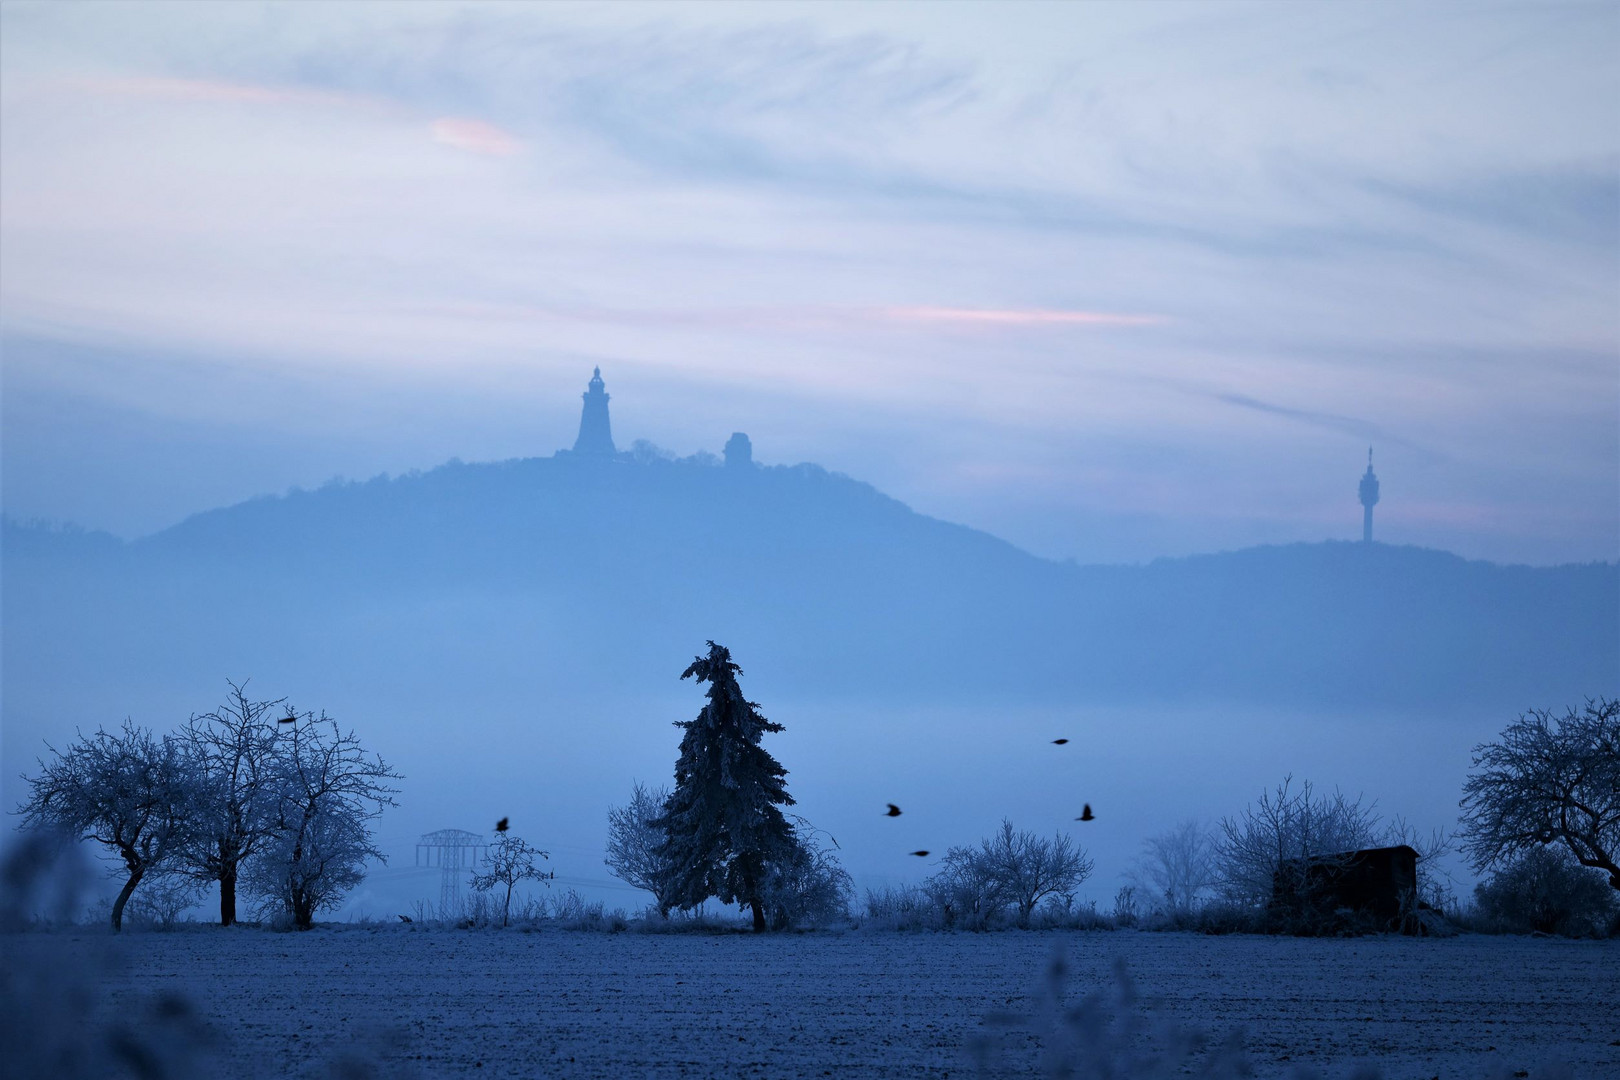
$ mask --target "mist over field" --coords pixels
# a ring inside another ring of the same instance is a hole
[[[214,707],[228,676],[304,709],[327,709],[409,777],[399,806],[382,820],[391,866],[376,870],[343,910],[384,915],[437,893],[437,872],[412,869],[416,835],[450,827],[481,831],[508,814],[552,854],[560,881],[629,909],[646,901],[603,870],[607,807],[624,801],[634,780],[668,783],[678,732],[702,699],[678,674],[709,638],[729,646],[744,669],[744,690],[787,730],[769,740],[805,816],[834,835],[858,884],[877,886],[921,877],[910,851],[970,843],[1008,816],[1025,829],[1074,829],[1102,867],[1089,892],[1106,902],[1147,837],[1187,818],[1214,821],[1290,773],[1375,799],[1382,811],[1430,827],[1450,827],[1470,750],[1524,708],[1556,702],[1566,686],[1612,686],[1620,677],[1620,572],[1614,564],[1509,568],[1416,548],[1334,540],[1113,568],[1040,560],[986,533],[921,516],[868,485],[815,467],[672,459],[644,446],[636,453],[449,464],[423,474],[328,486],[215,510],[138,541],[7,523],[5,755],[10,762],[125,715],[162,728]],[[877,817],[890,800],[909,808],[899,823]],[[1082,803],[1098,807],[1098,822],[1075,826]]]

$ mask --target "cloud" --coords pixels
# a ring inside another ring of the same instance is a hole
[[[520,140],[508,132],[492,124],[474,119],[451,117],[444,117],[432,121],[430,128],[434,141],[468,152],[498,157],[509,156],[521,148]]]
[[[93,93],[121,96],[212,103],[345,105],[352,106],[364,103],[375,104],[377,100],[363,95],[299,86],[260,84],[224,80],[154,76],[133,76],[77,79],[72,84]]]
[[[1352,435],[1369,442],[1395,445],[1417,453],[1424,462],[1444,460],[1443,456],[1390,432],[1385,428],[1373,422],[1329,412],[1285,406],[1237,393],[1219,392],[1207,395],[1213,399],[1227,404],[1292,420],[1321,429]]]
[[[179,102],[276,106],[297,105],[406,114],[412,111],[406,104],[370,94],[275,83],[257,83],[219,79],[158,76],[130,76],[71,80],[74,86],[95,94]],[[465,116],[441,116],[429,122],[428,129],[434,142],[472,153],[500,157],[509,156],[523,147],[519,137],[487,121]]]
[[[975,325],[1026,326],[1081,325],[1090,326],[1146,326],[1163,324],[1168,321],[1164,316],[1111,313],[1079,310],[1023,309],[993,309],[923,306],[880,308],[880,314],[886,318],[903,321],[929,323],[951,323]]]

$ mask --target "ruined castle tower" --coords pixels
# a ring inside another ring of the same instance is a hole
[[[583,395],[583,407],[579,431],[573,450],[576,454],[610,456],[616,452],[611,433],[608,405],[610,397],[605,390],[599,367],[594,370],[587,390]]]

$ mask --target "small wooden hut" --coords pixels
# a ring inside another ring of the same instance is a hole
[[[1416,862],[1419,854],[1408,845],[1399,845],[1284,860],[1273,877],[1272,914],[1294,922],[1327,924],[1358,916],[1381,929],[1406,931],[1417,910]]]

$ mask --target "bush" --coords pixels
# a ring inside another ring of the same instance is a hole
[[[126,906],[125,917],[135,926],[165,930],[172,930],[187,910],[197,905],[202,897],[203,889],[199,882],[170,873],[146,880],[143,887],[132,894]]]
[[[1476,927],[1486,932],[1524,933],[1537,932],[1573,937],[1611,935],[1620,916],[1620,900],[1607,883],[1604,872],[1584,868],[1564,850],[1546,847],[1529,850],[1476,889]]]
[[[795,845],[789,857],[769,864],[768,875],[760,893],[769,926],[774,930],[825,926],[836,922],[848,922],[854,890],[853,882],[832,851],[818,844],[808,827],[795,828]]]
[[[642,915],[628,924],[628,928],[636,932],[654,934],[708,933],[712,934],[741,932],[748,929],[740,917],[724,912],[711,912],[706,905],[684,910],[676,909],[666,914],[660,911],[655,904],[646,908]]]
[[[1086,931],[1112,930],[1126,924],[1119,923],[1117,916],[1108,916],[1099,912],[1094,901],[1075,902],[1072,898],[1063,898],[1052,896],[1036,911],[1030,923],[1032,927],[1040,929],[1060,929]]]
[[[929,930],[940,929],[942,925],[939,909],[927,892],[916,885],[903,885],[896,887],[885,886],[879,890],[867,889],[865,895],[865,909],[868,920],[877,928],[892,930]]]
[[[588,901],[572,887],[550,901],[550,916],[562,929],[593,931],[620,932],[628,928],[629,920],[625,913],[618,908],[607,912],[602,901]]]

